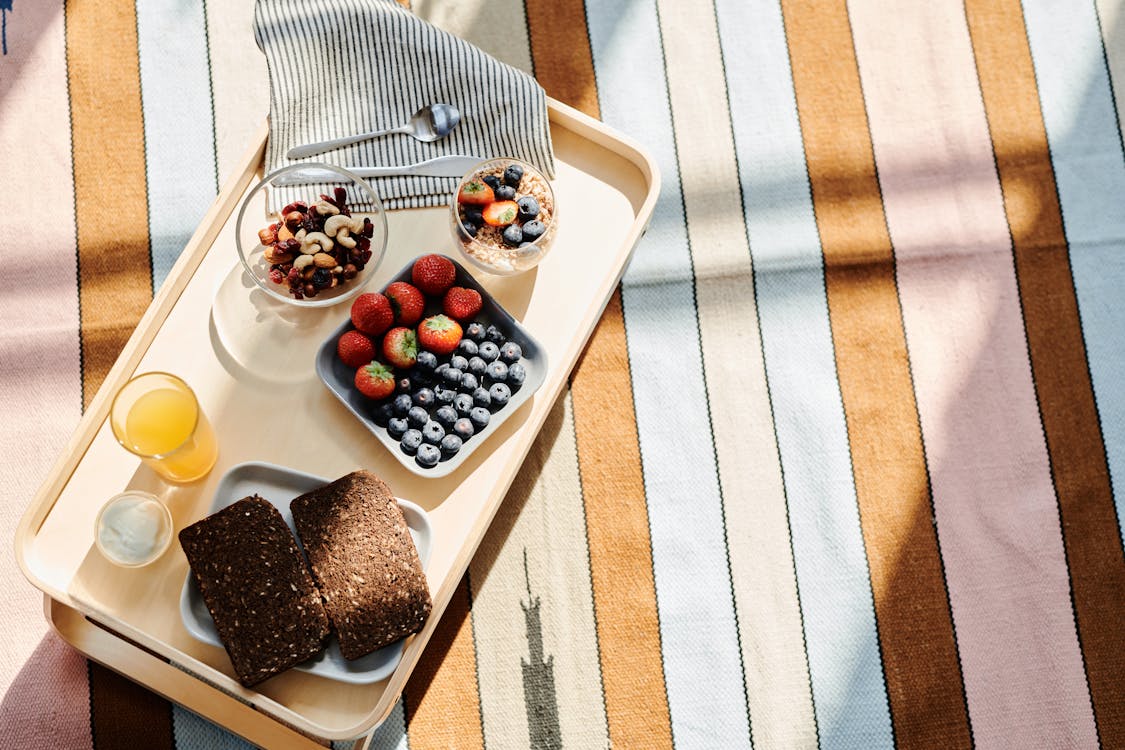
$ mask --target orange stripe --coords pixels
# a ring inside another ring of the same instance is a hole
[[[130,0],[69,0],[66,4],[66,41],[72,128],[72,139],[80,297],[84,406],[89,403],[152,298],[152,282],[147,211],[147,190],[136,28],[135,4]]]
[[[1077,623],[1099,736],[1104,747],[1125,747],[1125,622],[1120,613],[1125,597],[1125,572],[1112,492],[1089,371],[1050,154],[1021,7],[1018,0],[966,0],[965,7],[1012,240],[1032,369],[1057,493]]]
[[[416,667],[404,691],[404,704],[409,744],[412,750],[425,750],[429,748],[483,748],[484,743],[481,723],[480,702],[476,677],[476,658],[470,615],[470,598],[467,574],[455,592],[431,638],[423,658]]]
[[[174,747],[172,710],[170,703],[114,672],[91,661],[89,667],[91,729],[94,750],[133,750],[140,748],[155,750]]]
[[[622,398],[632,390],[620,290],[611,299],[572,377],[571,388],[580,474],[584,497],[594,605],[609,734],[613,746],[654,748],[671,747],[671,725],[664,680],[647,511],[632,398]],[[536,77],[549,94],[595,117],[600,117],[592,56],[583,3],[579,0],[525,0]]]
[[[895,279],[894,253],[886,226],[845,2],[823,3],[812,0],[782,0],[783,9],[815,212],[824,254],[826,287],[841,390],[847,421],[861,521],[871,575],[887,687],[897,743],[904,747],[967,748],[972,744],[950,609],[932,517],[931,497]]]

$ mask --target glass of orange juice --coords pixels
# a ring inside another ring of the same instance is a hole
[[[151,372],[136,376],[123,386],[115,397],[110,414],[111,427],[119,443],[166,479],[175,482],[190,482],[205,476],[214,465],[218,455],[217,444],[213,428],[204,414],[192,389],[179,377],[165,372]]]

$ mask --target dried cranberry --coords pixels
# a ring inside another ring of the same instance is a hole
[[[283,208],[281,212],[283,216],[293,211],[299,211],[303,213],[307,212],[308,208],[308,204],[303,201],[294,201]]]
[[[372,252],[369,248],[368,250],[363,251],[361,256],[363,264],[367,262],[372,258]]]
[[[370,238],[373,236],[374,226],[369,218],[365,217],[363,229],[361,233],[364,238]]]
[[[370,246],[370,241],[368,238],[360,236],[362,237],[357,238],[356,245],[356,250],[362,252],[368,250]]]
[[[335,204],[342,209],[346,207],[346,189],[337,185],[334,189]]]
[[[285,280],[285,276],[282,271],[278,268],[274,268],[269,271],[269,277],[272,282],[276,284],[282,284]]]
[[[325,194],[320,194],[320,199],[338,207],[336,200],[332,197]]]
[[[299,269],[295,268],[291,268],[288,272],[287,277],[290,284],[295,284],[301,280],[301,274]]]

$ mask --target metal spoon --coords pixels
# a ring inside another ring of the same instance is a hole
[[[371,132],[315,143],[297,146],[289,150],[286,156],[290,159],[297,159],[321,153],[376,137],[392,134],[406,134],[424,142],[433,142],[448,135],[459,123],[460,114],[457,108],[448,104],[436,103],[424,107],[414,114],[408,124],[392,129]]]

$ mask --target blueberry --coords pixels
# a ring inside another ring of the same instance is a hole
[[[477,431],[483,430],[488,425],[490,418],[490,413],[487,408],[479,407],[474,407],[471,411],[469,417],[473,425]]]
[[[489,390],[489,394],[492,400],[493,405],[499,408],[505,406],[509,401],[511,394],[510,388],[505,383],[494,383]]]
[[[437,384],[434,388],[436,402],[442,404],[452,404],[454,398],[457,392],[454,388]]]
[[[499,328],[494,325],[490,325],[486,330],[486,338],[491,342],[498,346],[505,342],[506,338],[503,332]]]
[[[441,456],[441,452],[435,445],[423,444],[417,449],[417,453],[415,457],[416,463],[423,468],[431,468],[437,465]]]
[[[427,410],[425,408],[418,406],[410,407],[407,417],[410,424],[414,427],[420,428],[428,422],[429,418]]]
[[[404,376],[396,380],[396,392],[409,394],[413,389],[413,384],[410,378],[406,376]]]
[[[531,196],[524,196],[517,201],[518,209],[518,217],[521,222],[527,222],[536,219],[540,210],[537,200]]]
[[[458,412],[451,406],[446,405],[441,407],[436,410],[434,417],[437,422],[446,429],[450,429],[458,418]]]
[[[410,371],[409,377],[415,390],[423,387],[427,387],[433,384],[435,376],[433,370],[420,369],[416,367]]]
[[[513,389],[517,389],[525,382],[526,376],[526,370],[523,364],[517,363],[509,365],[508,376],[505,382]]]
[[[506,201],[515,200],[516,192],[515,188],[507,185],[503,185],[494,191],[495,197],[497,201]]]
[[[482,386],[475,389],[472,394],[474,405],[487,408],[491,405],[490,391]]]
[[[482,182],[483,182],[493,189],[493,192],[501,186],[500,177],[493,175],[489,175],[482,178]]]
[[[546,229],[545,225],[539,220],[533,220],[527,222],[522,225],[522,231],[525,239],[533,242],[541,237],[544,233]]]
[[[454,435],[462,439],[462,441],[466,441],[472,437],[475,433],[475,429],[472,422],[469,418],[463,417],[455,422],[452,429]]]
[[[467,358],[477,355],[478,350],[477,342],[469,338],[463,337],[459,343],[456,350],[457,354]],[[465,366],[460,368],[464,370]]]
[[[440,445],[441,453],[446,456],[453,456],[460,450],[463,444],[462,438],[454,434],[447,434],[442,440]]]
[[[479,378],[483,376],[487,367],[487,362],[479,356],[474,356],[469,359],[468,366],[468,371]]]
[[[372,410],[372,418],[375,424],[381,427],[386,427],[391,419],[394,415],[394,408],[392,402],[382,402]]]
[[[523,232],[520,226],[516,224],[511,224],[502,231],[502,238],[506,244],[511,247],[518,247],[524,240]]]
[[[437,445],[446,434],[443,426],[435,420],[431,420],[424,425],[421,431],[423,439],[426,443]]]
[[[413,393],[413,402],[415,406],[427,409],[433,406],[436,401],[436,397],[434,391],[428,388],[422,388]]]
[[[445,370],[449,368],[449,363],[442,363],[435,368],[434,371],[435,376],[440,377]]]
[[[473,397],[467,394],[459,394],[455,397],[453,405],[457,413],[463,416],[467,416],[473,407]]]
[[[499,360],[490,363],[486,371],[486,376],[493,382],[502,382],[506,380],[508,372],[508,367],[504,362]]]
[[[419,372],[426,373],[433,373],[438,366],[438,361],[436,355],[428,351],[423,350],[418,352],[416,366]]]
[[[513,188],[518,188],[524,174],[523,168],[517,164],[511,164],[504,170],[503,177],[504,184]]]
[[[461,222],[462,230],[470,237],[476,237],[479,231],[479,225],[478,225],[466,220]]]
[[[466,207],[464,213],[464,220],[473,223],[478,227],[483,226],[484,222],[482,210],[474,209]]]
[[[449,367],[442,372],[442,378],[446,385],[454,388],[460,383],[463,374],[462,370],[451,367]]]
[[[408,429],[402,437],[400,444],[401,449],[408,455],[412,455],[416,452],[423,441],[422,434],[418,429]]]
[[[410,394],[403,393],[395,397],[393,404],[394,413],[398,416],[405,417],[409,411],[413,404]]]
[[[462,372],[466,370],[468,365],[468,361],[466,357],[459,354],[454,354],[450,359],[450,368],[453,369],[461,370]]]
[[[479,344],[481,342],[485,339],[485,332],[486,330],[483,324],[479,322],[471,322],[464,330],[464,337],[469,339]]]
[[[499,347],[495,343],[488,341],[481,344],[478,351],[478,355],[486,364],[492,362],[498,358],[499,354]]]
[[[468,393],[472,393],[480,384],[476,375],[467,372],[462,375],[462,380],[459,387],[462,392]]]
[[[507,364],[512,364],[519,361],[522,356],[522,349],[516,342],[508,342],[500,348],[500,359]]]
[[[396,417],[390,419],[387,425],[388,434],[395,439],[400,439],[407,431],[409,426],[407,420],[401,417]]]

